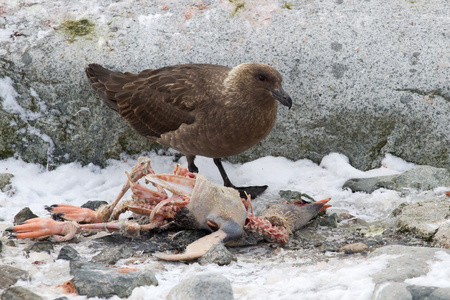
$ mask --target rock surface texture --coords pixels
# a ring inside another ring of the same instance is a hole
[[[408,247],[395,245],[379,248],[369,255],[369,260],[381,255],[389,255],[393,258],[388,261],[387,267],[372,276],[376,285],[372,300],[393,299],[405,300],[410,299],[439,299],[446,300],[450,299],[449,287],[425,286],[418,284],[413,284],[407,279],[416,277],[423,276],[432,268],[432,264],[439,264],[439,255],[450,255],[449,250],[412,247]]]
[[[74,277],[72,281],[79,295],[85,295],[89,297],[100,297],[107,298],[116,295],[123,298],[129,297],[135,287],[146,285],[158,285],[158,281],[155,277],[154,272],[150,270],[145,271],[141,271],[131,268],[114,268],[108,267],[103,264],[76,262],[71,262],[71,273]]]
[[[92,1],[22,1],[7,1],[0,11],[0,159],[17,155],[28,161],[51,165],[73,161],[103,165],[108,158],[118,158],[122,152],[137,153],[157,146],[134,133],[128,125],[101,103],[89,86],[84,70],[88,63],[98,63],[115,70],[136,72],[145,69],[183,63],[209,63],[234,66],[243,62],[260,62],[272,65],[283,75],[285,88],[295,102],[291,111],[280,111],[275,128],[266,140],[233,160],[248,160],[267,155],[282,155],[293,159],[308,158],[317,162],[329,152],[338,152],[347,155],[355,167],[365,169],[378,165],[387,152],[414,163],[446,168],[450,167],[450,109],[449,70],[450,66],[448,0],[418,1],[314,1],[287,3],[276,1],[194,1],[189,4],[173,1],[159,0],[147,5],[132,1],[117,2],[112,0]]]
[[[344,184],[343,188],[349,188],[354,192],[360,192],[371,193],[380,188],[390,189],[400,191],[408,189],[413,189],[430,190],[442,186],[450,186],[450,170],[443,168],[438,168],[427,166],[416,166],[398,175],[383,176],[364,178],[358,178],[347,180]]]
[[[392,213],[398,217],[396,225],[399,231],[410,233],[421,239],[432,241],[434,246],[448,248],[450,248],[450,202],[448,199],[440,198],[436,198],[425,201],[411,204],[403,204]]]

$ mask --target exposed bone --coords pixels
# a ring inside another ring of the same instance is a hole
[[[141,178],[149,174],[156,174],[151,167],[151,159],[144,157],[139,157],[136,165],[132,167],[131,174],[127,173],[128,179],[123,186],[121,190],[115,200],[112,204],[108,206],[108,210],[109,214],[105,212],[103,214],[103,218],[105,222],[112,213],[115,207],[130,187],[130,182],[137,182]],[[162,190],[159,186],[158,191]]]
[[[182,195],[191,195],[193,192],[193,188],[195,184],[196,180],[194,178],[190,178],[178,175],[155,174],[151,174],[146,176],[145,175],[145,179],[154,184],[157,184],[170,191],[175,194]]]

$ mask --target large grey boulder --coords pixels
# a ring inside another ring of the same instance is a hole
[[[450,187],[450,170],[443,168],[437,168],[429,166],[416,166],[400,174],[365,178],[355,178],[347,180],[344,184],[342,188],[349,188],[354,192],[362,192],[371,193],[380,188],[392,189],[393,190],[402,191],[406,189],[413,189],[430,190],[439,187]]]
[[[284,75],[285,87],[296,103],[290,111],[280,109],[278,120],[273,131],[265,141],[235,159],[247,160],[266,155],[282,155],[292,159],[309,158],[317,162],[329,152],[338,152],[347,155],[355,167],[365,169],[377,166],[387,152],[415,163],[450,168],[450,141],[449,34],[448,0],[437,0],[421,2],[397,0],[343,1],[308,1],[289,3],[282,1],[225,1],[209,0],[187,3],[176,1],[159,0],[146,3],[107,0],[95,1],[46,1],[35,3],[19,0],[5,2],[0,17],[0,159],[17,154],[25,160],[51,165],[71,161],[102,164],[109,158],[118,158],[121,152],[135,153],[151,149],[152,143],[134,133],[116,114],[105,107],[91,90],[83,71],[88,63],[95,62],[117,70],[137,72],[143,69],[190,62],[223,64],[233,66],[243,62],[256,61],[273,65]]]

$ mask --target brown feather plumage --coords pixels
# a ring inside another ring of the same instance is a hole
[[[273,91],[281,88],[281,75],[275,70],[267,65],[254,63],[240,65],[232,69],[224,66],[201,64],[179,65],[153,70],[144,70],[138,74],[115,72],[106,69],[96,64],[89,65],[86,72],[94,90],[99,94],[107,106],[118,112],[138,133],[190,156],[200,155],[215,158],[225,157],[243,152],[267,136],[275,122],[277,107],[277,100]]]

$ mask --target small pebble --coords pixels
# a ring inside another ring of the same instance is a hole
[[[356,243],[350,244],[344,246],[339,249],[339,252],[343,252],[346,254],[350,254],[359,253],[365,251],[366,251],[370,248],[365,244],[360,242]]]

